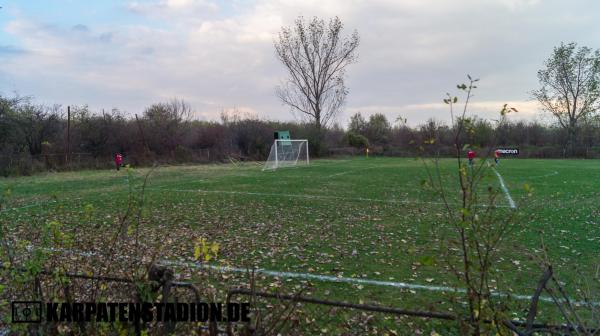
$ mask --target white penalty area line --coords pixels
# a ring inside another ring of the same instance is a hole
[[[543,178],[557,175],[560,173],[558,171],[554,171],[552,172],[547,174],[535,176],[531,176],[526,179],[529,179]]]
[[[334,177],[348,174],[371,169],[379,168],[381,167],[375,166],[369,166],[371,167],[359,168],[355,169],[351,169],[337,173],[332,174],[327,176],[328,178],[330,177]]]
[[[410,200],[386,199],[379,199],[359,197],[345,197],[321,195],[296,194],[274,193],[251,192],[237,191],[215,190],[191,189],[179,189],[157,188],[146,188],[146,190],[182,192],[194,193],[219,194],[243,195],[254,196],[279,197],[314,199],[337,200],[365,202],[372,202],[396,204],[419,204],[442,205],[446,204],[442,202],[416,201]],[[494,207],[501,208],[507,208],[510,206],[500,205],[494,205]],[[477,205],[480,207],[487,207],[487,205]]]
[[[370,279],[323,275],[310,273],[302,273],[270,270],[259,268],[245,268],[226,266],[213,265],[196,262],[190,262],[161,259],[157,263],[164,266],[175,266],[209,270],[213,270],[222,273],[247,273],[251,271],[257,274],[261,274],[273,277],[302,279],[307,280],[365,285],[381,286],[413,290],[422,290],[438,292],[460,293],[465,294],[467,289],[442,286],[427,285],[401,282],[386,281]],[[71,254],[86,257],[100,256],[101,254],[97,252],[82,251],[62,248],[42,248],[51,252],[57,252]],[[492,291],[491,295],[497,297],[512,298],[518,300],[531,301],[534,297],[530,295],[512,294]],[[579,301],[569,298],[569,302],[576,305],[587,305],[600,306],[600,301]],[[545,296],[540,296],[538,300],[546,302],[554,303],[555,299]],[[117,259],[131,259],[131,256],[117,255]],[[27,245],[27,250],[32,251],[35,246]],[[564,303],[565,299],[557,299],[559,302]]]
[[[499,180],[501,188],[503,191],[510,206],[510,208],[514,209],[518,208],[517,207],[509,192],[507,187],[506,186],[502,177],[498,171],[493,167],[492,168]]]

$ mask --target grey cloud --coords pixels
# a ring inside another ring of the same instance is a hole
[[[493,105],[503,101],[519,102],[532,111],[528,92],[537,87],[536,73],[555,46],[562,41],[573,41],[595,48],[600,46],[600,35],[595,23],[600,20],[600,2],[583,1],[475,0],[434,1],[430,0],[398,1],[387,0],[356,2],[307,0],[298,2],[263,0],[237,8],[236,12],[226,17],[208,1],[162,1],[130,3],[129,11],[167,21],[170,25],[139,24],[112,26],[109,17],[105,25],[88,25],[84,22],[79,29],[23,19],[12,25],[11,33],[23,43],[23,48],[39,50],[34,54],[19,57],[0,47],[0,54],[9,59],[11,76],[18,79],[19,90],[54,102],[75,97],[95,107],[119,106],[128,111],[139,111],[155,100],[177,96],[190,101],[204,116],[217,118],[221,109],[236,106],[256,111],[262,116],[274,119],[294,119],[275,97],[274,89],[286,75],[274,56],[272,41],[281,25],[290,25],[297,16],[340,16],[349,32],[356,28],[361,37],[358,62],[348,68],[347,75],[350,92],[346,109],[338,122],[345,124],[350,113],[360,110],[373,114],[379,109],[392,119],[398,114],[405,114],[413,124],[433,117],[447,121],[446,110],[423,107],[439,103],[447,92],[454,92],[456,84],[465,80],[467,73],[481,78],[480,88],[476,91],[475,102],[490,103],[473,111],[494,115]],[[58,95],[52,87],[63,80],[71,82],[69,97]],[[39,73],[48,83],[39,82]]]
[[[73,31],[84,32],[89,32],[89,28],[86,25],[82,24],[76,24],[78,25],[74,25],[72,28]]]
[[[98,39],[102,42],[103,42],[107,43],[112,41],[113,39],[113,35],[115,34],[108,32],[110,33],[101,33],[98,37]]]

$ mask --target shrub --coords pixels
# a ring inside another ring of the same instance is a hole
[[[348,132],[346,135],[346,140],[348,144],[349,145],[356,148],[365,148],[369,147],[369,143],[368,139],[364,136],[353,132]]]

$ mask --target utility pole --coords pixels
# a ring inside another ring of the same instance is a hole
[[[146,141],[141,123],[139,119],[137,114],[135,114],[136,122],[138,126],[142,140],[145,152],[144,154],[148,153],[149,152],[149,148]]]
[[[66,165],[69,166],[70,166],[70,123],[71,119],[70,106],[68,106],[67,109],[68,116],[67,125],[67,133],[66,150],[65,157]]]

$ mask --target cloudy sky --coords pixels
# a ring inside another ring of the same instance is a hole
[[[290,25],[297,16],[341,17],[348,35],[356,28],[361,38],[358,61],[347,70],[347,85],[350,91],[345,109],[337,121],[344,125],[352,113],[360,111],[367,115],[377,112],[385,113],[392,121],[401,115],[414,125],[431,117],[448,121],[448,113],[441,102],[446,92],[454,92],[456,84],[465,80],[467,73],[480,78],[472,111],[480,116],[493,117],[506,101],[521,111],[515,118],[539,118],[538,105],[530,99],[529,92],[537,87],[536,73],[556,45],[571,41],[594,48],[600,48],[600,1],[526,0],[236,0],[229,1],[195,0],[80,1],[70,0],[0,0],[0,94],[33,95],[37,103],[87,104],[94,110],[118,108],[131,114],[141,113],[148,104],[176,97],[186,99],[195,109],[197,119],[217,120],[221,111],[235,109],[270,119],[293,120],[294,116],[277,99],[273,91],[285,76],[284,70],[275,58],[273,40],[282,26]]]

